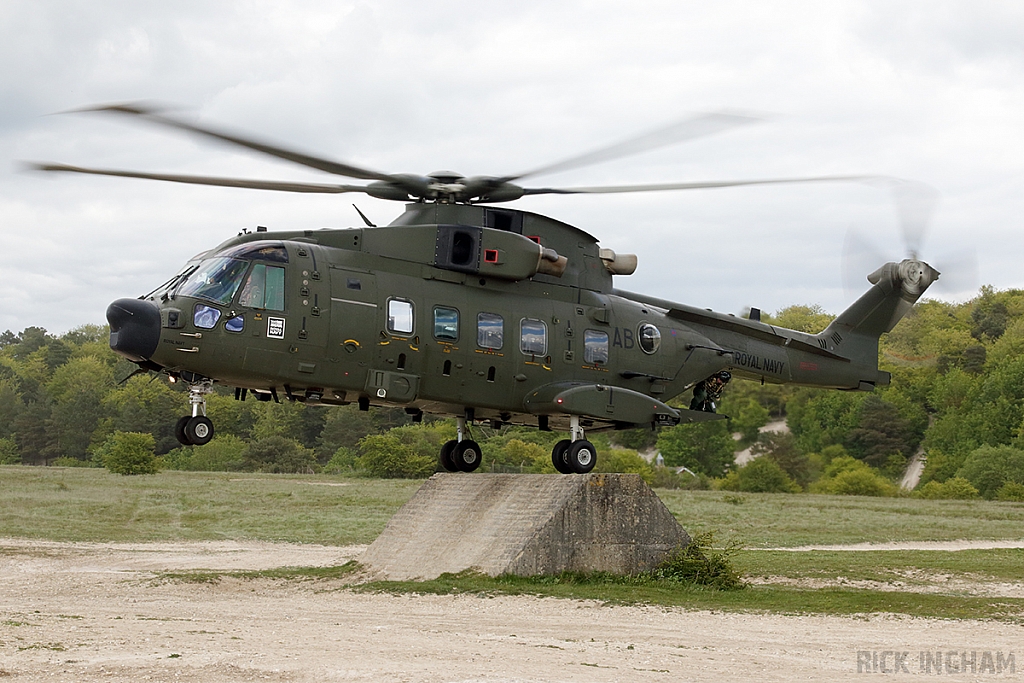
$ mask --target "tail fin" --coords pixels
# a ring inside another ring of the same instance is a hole
[[[906,259],[899,263],[887,263],[867,277],[873,286],[829,325],[817,338],[820,346],[848,358],[853,362],[877,367],[878,341],[880,335],[890,331],[911,309],[931,284],[939,277],[939,272],[926,263],[913,259]]]

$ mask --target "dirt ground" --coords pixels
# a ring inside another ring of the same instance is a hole
[[[66,544],[0,538],[0,679],[23,681],[415,681],[442,682],[611,681],[801,681],[858,679],[858,652],[907,652],[906,675],[921,675],[920,651],[976,651],[979,664],[985,652],[1016,653],[1015,673],[943,674],[942,680],[1024,680],[1024,627],[1000,623],[931,620],[884,616],[853,618],[716,613],[654,607],[610,607],[588,602],[529,597],[397,596],[351,592],[340,583],[228,579],[208,584],[155,581],[156,572],[193,569],[251,570],[287,566],[337,565],[359,556],[363,547],[340,548],[261,543]],[[862,670],[871,657],[861,655]]]

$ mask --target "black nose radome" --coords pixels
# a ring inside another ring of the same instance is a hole
[[[115,301],[107,307],[106,315],[110,328],[110,348],[117,353],[134,362],[141,362],[150,359],[157,347],[160,339],[161,321],[159,309],[153,302],[137,299],[124,298]]]

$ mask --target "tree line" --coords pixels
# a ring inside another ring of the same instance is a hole
[[[788,491],[892,495],[919,448],[927,459],[916,496],[1024,499],[1024,291],[983,288],[975,299],[961,303],[923,301],[880,342],[880,366],[893,374],[892,384],[871,393],[830,391],[733,381],[720,406],[728,421],[594,435],[601,452],[598,470],[636,472],[654,484],[747,491]],[[205,447],[181,447],[174,437],[174,422],[189,411],[186,388],[154,374],[132,376],[135,366],[109,351],[107,327],[87,325],[56,336],[39,327],[0,334],[0,464],[98,466],[141,457],[146,466],[124,465],[130,472],[161,469],[296,472],[368,473],[373,476],[422,477],[436,471],[439,445],[455,435],[452,421],[428,419],[413,425],[402,409],[359,410],[354,406],[332,407],[236,400],[231,389],[220,387],[208,399],[208,414],[217,426],[217,437]],[[509,426],[496,430],[478,426],[474,434],[484,450],[486,470],[553,472],[549,456],[552,443],[565,435]],[[833,317],[817,307],[796,305],[764,318],[773,324],[813,333],[825,328]],[[743,467],[734,465],[734,452],[749,446],[757,457]],[[760,432],[768,421],[785,421],[789,433]],[[660,467],[639,454],[660,453]]]

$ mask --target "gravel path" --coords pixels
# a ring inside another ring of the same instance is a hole
[[[1014,653],[1020,662],[1010,680],[1024,675],[1024,627],[1002,623],[928,620],[886,616],[854,618],[713,613],[654,607],[611,607],[592,602],[529,597],[399,596],[350,592],[341,583],[226,579],[208,585],[154,581],[155,571],[195,569],[256,569],[283,566],[336,565],[358,556],[362,549],[261,543],[66,544],[0,539],[0,677],[18,681],[377,681],[477,682],[576,681],[793,681],[858,679],[858,651],[907,651],[907,670],[919,674],[919,651],[965,651]],[[979,676],[943,674],[943,680],[975,680]]]

